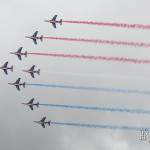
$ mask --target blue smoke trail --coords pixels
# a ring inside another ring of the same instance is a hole
[[[52,84],[27,84],[25,85],[32,86],[46,87],[57,88],[63,88],[68,89],[79,90],[83,90],[96,91],[111,92],[119,93],[130,94],[139,94],[146,95],[150,95],[150,91],[137,90],[127,89],[119,89],[115,88],[103,87],[96,87],[80,86],[72,86],[68,85]]]
[[[129,126],[119,126],[115,125],[101,124],[90,124],[76,123],[65,122],[61,122],[51,121],[51,124],[55,125],[64,126],[72,126],[76,127],[91,128],[99,128],[104,129],[119,130],[124,130],[135,131],[139,131],[143,130],[150,131],[150,128],[141,127]]]
[[[109,112],[119,112],[123,113],[123,112],[127,113],[138,114],[146,114],[150,115],[150,110],[138,109],[121,108],[114,108],[104,107],[88,106],[74,105],[70,105],[54,104],[38,104],[42,106],[56,107],[63,108],[71,109],[75,109],[90,110],[100,111]]]

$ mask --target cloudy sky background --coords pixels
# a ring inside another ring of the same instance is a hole
[[[10,149],[15,150],[24,149],[33,150],[46,150],[50,148],[54,150],[62,149],[63,150],[100,150],[98,149],[107,150],[149,150],[149,143],[138,141],[138,132],[126,131],[116,131],[100,129],[91,129],[68,127],[51,126],[44,129],[33,123],[33,120],[37,120],[46,115],[48,119],[56,121],[69,122],[75,122],[99,124],[107,124],[141,126],[150,126],[150,116],[146,115],[134,115],[122,113],[103,113],[91,111],[57,109],[45,107],[41,107],[32,112],[27,108],[20,104],[27,101],[33,97],[41,103],[76,104],[116,107],[142,108],[149,109],[149,96],[130,94],[124,94],[101,92],[59,89],[32,87],[28,87],[20,92],[6,83],[15,81],[20,76],[24,82],[32,83],[49,83],[90,86],[102,86],[118,88],[126,88],[142,90],[149,90],[150,80],[149,81],[150,71],[149,65],[137,65],[125,63],[118,63],[97,61],[79,60],[47,57],[31,56],[21,62],[16,57],[9,54],[10,51],[16,51],[21,45],[26,50],[32,52],[49,52],[92,55],[115,56],[121,56],[135,58],[144,58],[150,59],[150,49],[129,47],[104,45],[58,41],[44,40],[42,44],[40,41],[36,47],[32,41],[24,38],[25,35],[31,35],[34,31],[38,30],[41,35],[49,36],[79,37],[95,39],[107,39],[141,41],[149,42],[150,31],[121,29],[106,27],[101,27],[89,25],[64,24],[55,29],[49,24],[42,21],[46,19],[51,19],[54,14],[58,14],[60,18],[67,20],[90,20],[97,21],[135,23],[150,24],[149,17],[149,8],[150,2],[147,0],[138,1],[140,0],[91,0],[93,1],[79,0],[74,1],[68,0],[57,0],[53,1],[47,0],[40,1],[34,0],[0,0],[0,16],[1,20],[0,31],[1,35],[0,38],[1,44],[0,64],[3,64],[7,60],[15,66],[15,70],[6,77],[1,70],[1,78],[0,82],[1,86],[0,99],[1,97],[0,114],[1,121],[0,128],[0,149],[6,150]],[[27,74],[23,73],[21,69],[27,69],[34,64],[38,67],[36,68],[41,68],[41,75],[33,79]]]

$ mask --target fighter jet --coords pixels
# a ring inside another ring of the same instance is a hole
[[[13,66],[9,67],[6,66],[8,66],[8,62],[4,62],[6,63],[1,67],[0,66],[0,70],[1,68],[7,76],[8,73],[7,70],[11,70],[13,73]]]
[[[24,72],[31,73],[29,74],[33,77],[31,78],[34,78],[34,73],[38,73],[36,74],[40,75],[40,69],[36,70],[34,70],[35,66],[34,64],[29,70],[23,70]]]
[[[52,24],[54,28],[56,28],[56,24],[59,23],[61,26],[62,24],[62,19],[58,20],[56,20],[57,16],[56,14],[51,20],[45,20],[43,21],[48,22]]]
[[[25,53],[21,52],[23,47],[20,47],[17,52],[10,52],[10,54],[12,54],[17,55],[19,60],[22,60],[21,56],[24,55],[26,58],[27,56],[27,51],[23,52]]]
[[[42,35],[39,37],[37,36],[38,32],[37,30],[32,36],[24,36],[27,38],[32,39],[35,45],[37,44],[37,40],[40,39],[42,43],[43,39],[43,35]]]
[[[46,117],[44,117],[39,121],[33,121],[36,123],[41,124],[42,127],[45,128],[45,126],[47,123],[50,127],[51,121],[45,121]]]
[[[15,81],[17,82],[12,83],[8,83],[8,84],[16,86],[17,90],[20,91],[20,86],[23,86],[25,89],[25,81],[24,83],[20,83],[21,78],[19,78]]]
[[[28,103],[21,103],[23,104],[30,107],[31,110],[33,110],[33,106],[37,106],[38,109],[39,105],[39,102],[35,103],[33,103],[34,99],[33,97]]]

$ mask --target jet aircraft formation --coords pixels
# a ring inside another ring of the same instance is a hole
[[[22,60],[22,56],[23,56],[27,57],[28,53],[27,51],[23,52],[22,51],[23,47],[21,47],[15,52],[10,52],[10,54],[16,55],[21,62]],[[15,82],[9,83],[7,84],[15,86],[18,91],[22,90],[21,89],[21,85],[24,89],[26,84],[25,82],[21,82],[21,78],[18,78]],[[37,40],[43,41],[43,35],[39,36],[38,35],[38,31],[35,31],[33,35],[31,36],[25,36],[25,38],[27,38],[32,39],[35,45],[37,45]],[[40,69],[35,70],[35,65],[34,65],[27,70],[22,70],[22,71],[30,74],[32,78],[35,78],[35,74],[41,75],[40,74]],[[62,25],[62,19],[58,20],[57,19],[57,15],[53,15],[55,16],[51,19],[49,20],[45,20],[43,21],[51,23],[54,28],[56,28],[56,24],[58,24]],[[29,107],[32,111],[34,110],[34,106],[36,106],[38,108],[40,104],[39,103],[39,102],[34,103],[34,98],[32,98],[29,102],[23,103],[22,104]],[[8,66],[8,61],[6,62],[0,67],[1,71],[2,69],[6,75],[8,75],[8,71],[9,69],[12,73],[13,71],[13,66],[9,67]],[[33,121],[38,124],[40,124],[44,129],[45,127],[45,126],[47,123],[50,127],[51,121],[46,121],[46,117],[45,116],[39,121]]]

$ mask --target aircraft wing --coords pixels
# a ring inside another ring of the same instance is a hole
[[[17,52],[20,53],[21,53],[22,47],[20,47]]]
[[[18,84],[20,82],[21,78],[18,78],[16,82]]]
[[[29,74],[33,77],[31,78],[34,78],[34,73],[33,72]]]
[[[20,88],[17,84],[16,87],[19,92],[20,90]]]
[[[31,106],[29,106],[31,110],[33,110],[33,106],[29,105]]]
[[[45,128],[45,124],[43,123],[40,125],[44,128]]]
[[[38,33],[38,31],[36,31],[33,35],[33,37],[36,37]]]
[[[8,74],[7,69],[4,69],[5,74],[7,75]]]
[[[41,120],[41,122],[44,122],[46,118],[47,117],[43,117]]]
[[[29,102],[29,104],[32,104],[34,100],[34,98],[32,98]]]
[[[22,61],[21,55],[17,55],[20,61],[21,59]]]
[[[7,67],[8,63],[7,61],[3,66],[3,67]]]
[[[56,14],[52,19],[54,22],[56,20],[57,16]]]
[[[53,27],[56,28],[56,23],[52,23]]]
[[[35,39],[33,39],[34,44],[37,45],[37,40]]]
[[[30,69],[30,71],[33,71],[35,67],[35,65],[33,65]]]

